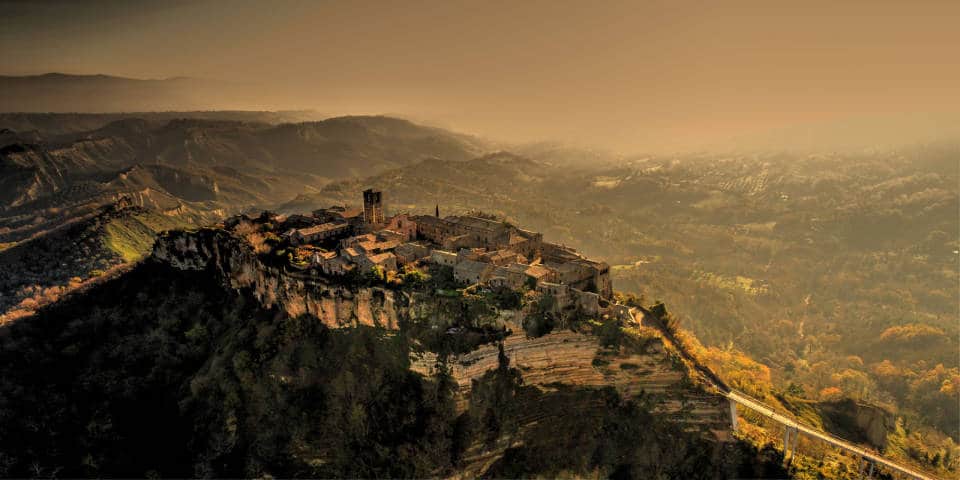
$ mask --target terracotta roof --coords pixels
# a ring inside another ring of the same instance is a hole
[[[370,232],[366,234],[360,235],[352,237],[348,240],[352,242],[357,243],[369,241],[376,241],[376,236]]]
[[[473,216],[461,216],[452,218],[452,222],[469,227],[492,231],[505,228],[506,226],[501,222]]]
[[[378,247],[382,250],[390,250],[395,248],[399,246],[402,242],[398,240],[386,240],[388,241],[379,242]]]
[[[488,258],[492,261],[499,259],[505,259],[517,257],[517,253],[512,251],[506,250],[498,250],[493,252],[489,252],[486,256]]]
[[[315,226],[296,230],[301,236],[308,236],[317,234],[338,229],[345,228],[346,226],[345,224],[335,223],[326,223]]]
[[[450,222],[445,219],[439,218],[434,216],[426,215],[419,215],[412,218],[411,216],[412,220],[422,225],[428,225],[449,224]]]
[[[524,273],[530,276],[538,279],[550,274],[551,270],[545,267],[537,265],[533,265],[526,269]]]
[[[391,250],[399,246],[401,242],[396,240],[391,240],[387,241],[369,241],[359,242],[356,246],[367,252],[371,252],[377,250],[385,251],[387,250]]]
[[[357,242],[356,246],[366,252],[370,252],[376,249],[379,242],[371,240],[366,241]]]
[[[394,254],[389,252],[379,254],[367,256],[367,259],[372,263],[376,264],[380,264],[392,258],[394,258]]]

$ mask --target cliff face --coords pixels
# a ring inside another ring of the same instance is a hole
[[[888,432],[894,431],[896,427],[896,417],[890,412],[880,407],[855,401],[850,398],[838,401],[820,403],[818,407],[822,417],[830,431],[837,432],[844,438],[871,445],[875,448],[882,450],[886,448]]]
[[[500,345],[486,344],[468,353],[454,356],[443,362],[431,353],[413,355],[411,369],[429,377],[437,375],[437,369],[445,369],[455,383],[456,412],[468,414],[477,410],[479,401],[473,396],[476,390],[482,390],[486,379],[506,362],[515,369],[521,384],[546,398],[567,395],[571,392],[595,392],[606,391],[624,401],[642,401],[659,419],[697,437],[717,442],[714,447],[731,440],[729,410],[721,397],[708,393],[692,382],[674,354],[667,350],[662,339],[649,331],[642,332],[640,338],[631,337],[620,347],[606,348],[600,345],[596,336],[572,331],[558,331],[536,338],[529,338],[521,334],[507,336]],[[539,399],[531,403],[517,415],[515,431],[499,436],[495,442],[476,441],[468,446],[463,456],[463,474],[465,478],[502,472],[494,468],[518,446],[531,442],[545,424],[564,424],[566,415],[603,416],[596,409],[606,409],[606,405],[593,403],[596,399],[588,395],[569,399],[570,403],[559,409],[547,407],[548,400]]]
[[[508,335],[502,342],[504,355],[523,375],[525,385],[535,386],[544,391],[549,391],[559,385],[588,388],[612,387],[624,398],[645,395],[656,399],[657,411],[691,424],[705,427],[723,436],[730,424],[728,404],[721,397],[703,390],[688,377],[675,354],[667,349],[662,338],[650,329],[643,329],[641,338],[619,348],[604,348],[593,335],[571,331],[557,331],[534,339],[521,334]],[[485,344],[468,353],[450,357],[446,365],[458,388],[459,409],[466,409],[473,383],[488,372],[498,368],[500,350],[497,344]],[[413,355],[411,368],[425,375],[437,374],[438,356],[427,352]],[[521,331],[515,324],[512,331]]]
[[[153,252],[153,258],[181,270],[212,270],[232,289],[248,289],[264,308],[278,308],[291,316],[308,315],[318,318],[326,327],[335,328],[366,326],[397,330],[399,326],[399,318],[407,314],[410,302],[402,294],[384,288],[338,285],[320,277],[294,272],[287,272],[277,267],[264,265],[247,242],[222,230],[205,229],[195,232],[172,232],[158,239]]]
[[[103,172],[115,165],[102,159],[109,158],[133,159],[133,152],[127,144],[107,139],[79,141],[69,146],[47,150],[40,146],[15,144],[6,146],[0,149],[0,172],[4,172],[0,184],[4,188],[0,193],[0,201],[9,207],[16,207],[46,195],[50,195],[69,186],[71,176]]]

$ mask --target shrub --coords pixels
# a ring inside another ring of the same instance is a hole
[[[531,311],[524,320],[524,329],[528,338],[534,338],[539,337],[551,332],[556,327],[556,322],[552,312],[555,302],[554,296],[549,295],[543,295],[533,307]]]
[[[419,287],[425,284],[429,281],[430,277],[429,275],[418,269],[410,267],[405,267],[402,278],[404,284],[415,287]]]
[[[616,319],[609,319],[601,324],[597,331],[600,341],[601,346],[608,348],[619,348],[623,341],[625,335],[621,327],[620,321]]]
[[[522,294],[519,292],[510,288],[503,287],[491,290],[488,295],[498,308],[508,310],[516,310],[522,307]]]

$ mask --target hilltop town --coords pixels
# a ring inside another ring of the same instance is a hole
[[[310,215],[282,215],[266,212],[256,219],[243,216],[231,218],[223,226],[234,231],[252,221],[258,224],[256,236],[261,251],[269,258],[281,257],[282,266],[288,271],[303,275],[333,279],[372,276],[391,278],[417,273],[433,274],[446,269],[460,287],[475,286],[486,289],[531,290],[555,300],[553,310],[560,315],[582,314],[632,319],[630,308],[614,303],[608,263],[590,259],[570,247],[545,241],[541,233],[526,230],[482,213],[441,217],[439,204],[432,215],[412,215],[404,212],[387,217],[382,192],[369,189],[364,191],[362,209],[341,205],[316,210]]]

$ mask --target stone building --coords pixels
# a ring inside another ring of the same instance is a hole
[[[495,266],[490,274],[488,282],[491,286],[500,287],[507,287],[513,289],[519,289],[523,287],[527,280],[526,270],[528,266],[517,263],[504,266]]]
[[[346,223],[354,227],[359,227],[363,222],[363,211],[356,208],[350,208],[343,206],[333,206],[328,208],[320,209],[313,211],[313,216],[324,223],[331,222],[337,223],[339,222]]]
[[[394,216],[389,219],[384,227],[384,230],[395,232],[403,236],[403,241],[410,241],[416,237],[417,225],[413,219],[407,213],[403,213]]]
[[[336,252],[328,251],[317,250],[313,252],[311,260],[313,265],[322,266],[324,262],[330,261],[337,257]]]
[[[417,233],[419,237],[451,250],[480,247],[490,250],[497,250],[501,248],[508,248],[527,256],[539,249],[539,245],[542,241],[542,234],[522,230],[503,222],[475,216],[453,216],[442,218],[421,215],[412,218],[416,223]]]
[[[337,237],[348,233],[351,227],[345,223],[326,223],[310,227],[298,229],[291,229],[284,234],[293,245],[299,245],[326,240],[327,239]]]
[[[394,249],[394,253],[396,256],[399,264],[406,264],[413,263],[419,260],[429,257],[431,252],[430,248],[420,243],[407,242],[399,245]]]
[[[448,221],[439,217],[420,215],[412,218],[416,226],[416,233],[417,237],[428,241],[437,245],[443,245],[444,241],[447,237],[452,235],[452,227]]]
[[[363,192],[363,215],[364,223],[371,225],[380,225],[385,223],[385,219],[382,202],[382,192],[377,190],[368,189]]]
[[[470,284],[480,283],[486,280],[494,267],[487,263],[471,260],[463,260],[454,265],[454,277],[457,281]]]
[[[368,270],[374,266],[382,267],[386,271],[397,271],[397,264],[395,255],[391,252],[383,252],[385,253],[373,254],[367,254],[363,255],[359,258],[358,265],[364,270]]]
[[[385,220],[381,192],[369,189],[363,192],[363,210],[335,206],[315,211],[312,218],[297,218],[288,225],[300,225],[316,222],[321,224],[292,229],[286,234],[292,244],[297,245],[326,240],[339,239],[338,251],[315,256],[314,261],[326,273],[338,274],[356,268],[364,270],[377,266],[390,270],[423,260],[452,268],[456,280],[465,283],[483,283],[493,286],[507,286],[518,289],[528,286],[557,297],[570,307],[575,306],[591,314],[602,310],[604,300],[613,297],[608,264],[589,259],[572,248],[543,241],[542,234],[518,228],[508,223],[471,215],[446,217],[400,214]]]
[[[494,251],[484,252],[481,256],[483,261],[496,265],[505,265],[513,263],[527,263],[527,260],[524,256],[517,252],[509,249],[503,249]]]
[[[327,260],[323,260],[321,264],[321,270],[326,275],[345,275],[355,268],[354,264],[344,257],[340,256],[336,256]]]
[[[612,297],[612,283],[609,277],[609,266],[604,262],[594,261],[582,257],[562,263],[547,263],[546,265],[556,271],[558,282],[583,291],[595,292],[605,297]]]
[[[446,266],[453,267],[458,263],[458,256],[454,253],[441,250],[433,250],[431,254],[430,258],[432,262],[437,264]]]

